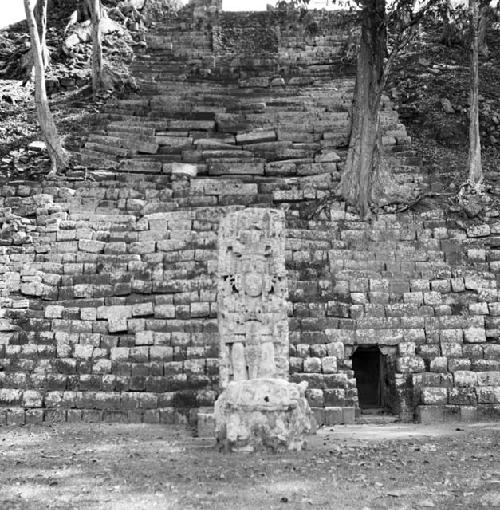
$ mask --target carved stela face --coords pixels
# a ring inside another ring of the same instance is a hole
[[[263,291],[263,275],[255,272],[247,272],[244,276],[244,288],[245,294],[251,297],[255,298],[261,296]]]

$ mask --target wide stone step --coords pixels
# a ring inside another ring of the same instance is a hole
[[[82,148],[80,152],[81,158],[82,163],[91,167],[102,168],[115,169],[119,166],[119,162],[115,159],[110,157],[110,155],[106,155],[100,152],[93,151],[86,148]]]
[[[85,144],[85,148],[92,152],[99,153],[107,154],[111,156],[120,157],[125,158],[123,157],[128,157],[132,152],[128,149],[123,148],[114,146],[110,144],[101,144],[92,142],[88,142]]]

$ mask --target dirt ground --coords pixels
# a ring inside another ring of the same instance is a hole
[[[422,508],[459,509],[500,508],[500,423],[474,425],[452,424],[434,427],[401,424],[342,426],[320,430],[319,434],[311,439],[307,450],[300,453],[270,454],[221,454],[215,448],[212,440],[194,438],[187,429],[151,425],[67,424],[0,429],[0,506],[1,510],[20,509],[254,509],[415,509]]]

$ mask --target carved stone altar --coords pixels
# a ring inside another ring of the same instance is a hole
[[[255,208],[232,213],[222,220],[219,233],[218,306],[220,341],[220,384],[223,391],[215,406],[216,437],[226,448],[250,450],[260,447],[300,449],[304,441],[304,434],[311,431],[313,418],[305,396],[307,384],[297,385],[288,382],[289,364],[289,339],[286,296],[287,292],[285,262],[285,220],[283,211]]]

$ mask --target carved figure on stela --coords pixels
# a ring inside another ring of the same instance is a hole
[[[263,378],[288,378],[288,325],[286,300],[287,296],[285,265],[285,228],[283,211],[263,209],[247,209],[229,215],[221,223],[219,238],[219,265],[218,306],[221,347],[220,380],[223,388],[232,380],[239,380]]]

